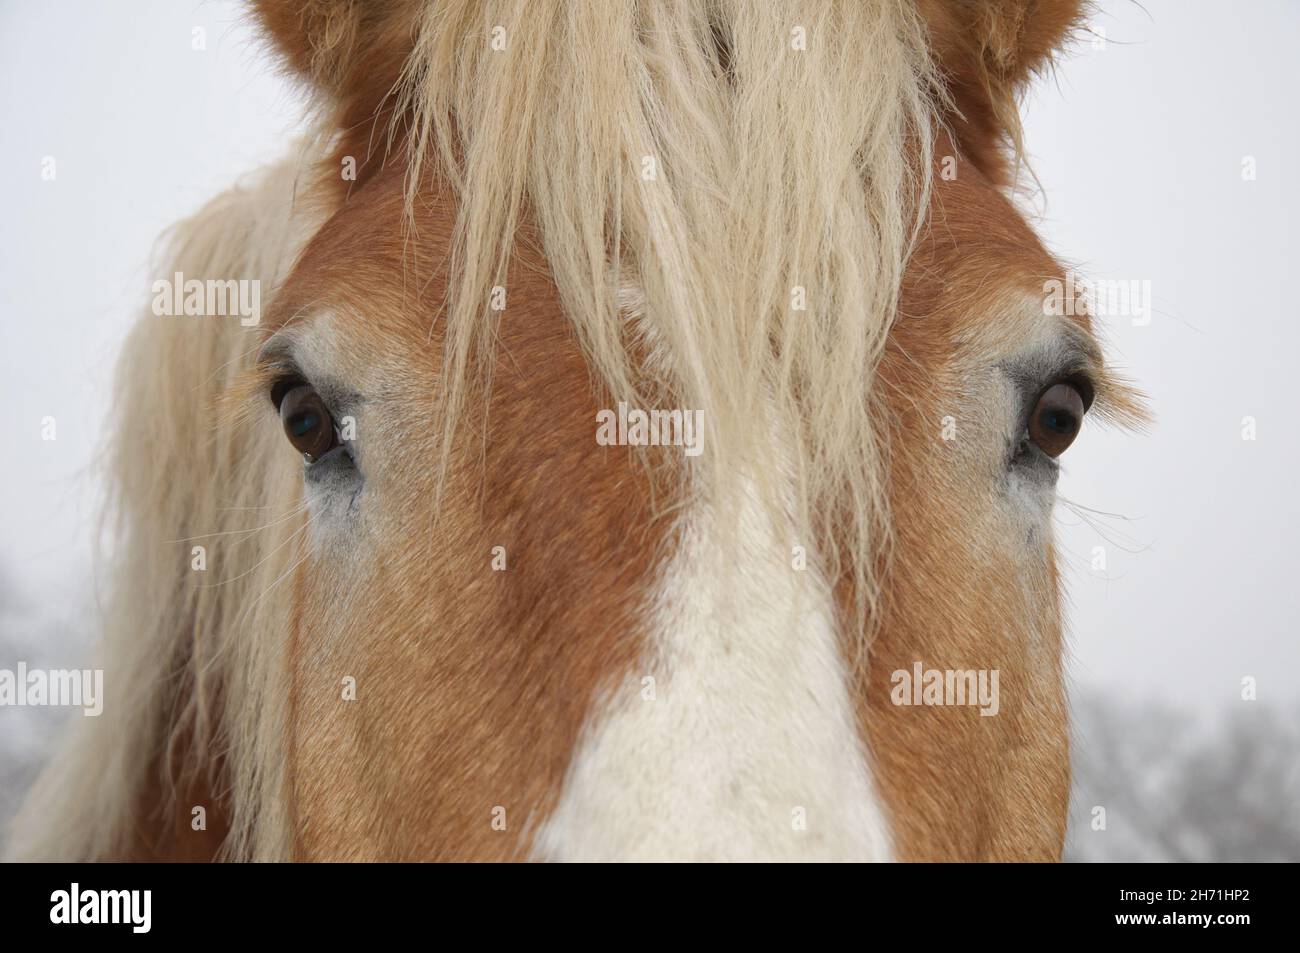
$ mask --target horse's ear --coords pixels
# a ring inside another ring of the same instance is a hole
[[[1008,173],[1005,147],[1009,144],[1018,156],[1020,148],[1019,100],[1032,77],[1050,67],[1054,55],[1082,23],[1088,7],[1086,0],[918,0],[918,7],[928,26],[932,53],[946,79],[954,110],[945,117],[965,156],[996,181],[1005,182]]]
[[[284,58],[289,68],[336,109],[339,127],[349,130],[381,115],[393,104],[391,94],[414,44],[413,30],[419,19],[416,14],[420,0],[253,0],[253,10],[264,32]]]

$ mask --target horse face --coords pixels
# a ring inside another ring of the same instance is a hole
[[[562,837],[547,820],[560,811],[608,692],[653,693],[657,627],[650,607],[689,540],[662,513],[667,507],[642,467],[593,439],[600,404],[539,257],[513,274],[486,422],[452,451],[448,482],[439,486],[435,418],[442,365],[436,315],[443,289],[436,267],[415,281],[410,262],[445,262],[452,211],[445,201],[423,202],[414,251],[401,226],[403,177],[393,169],[362,188],[312,240],[276,303],[276,331],[260,355],[293,455],[317,439],[301,477],[309,525],[295,583],[290,753],[300,849],[305,856],[519,856]],[[828,779],[831,788],[874,804],[874,852],[903,857],[1052,857],[1064,834],[1068,770],[1059,597],[1050,521],[1059,457],[1089,405],[1110,388],[1086,318],[1056,315],[1045,290],[1062,272],[998,188],[971,166],[956,179],[936,179],[932,220],[911,262],[879,382],[888,403],[893,551],[866,675],[847,688],[835,712],[857,727],[834,726],[849,759],[875,757],[874,781]],[[770,717],[811,717],[794,704]],[[818,686],[787,674],[796,692]]]
[[[733,515],[741,550],[715,547],[718,524],[677,481],[594,436],[604,404],[528,222],[503,290],[509,296],[495,352],[471,383],[461,435],[449,449],[439,442],[447,271],[456,206],[433,182],[404,208],[407,167],[397,160],[364,177],[308,246],[277,298],[260,364],[293,454],[305,454],[300,491],[310,520],[294,580],[288,757],[296,852],[305,857],[675,857],[1056,858],[1061,851],[1069,780],[1059,592],[1050,521],[1059,463],[1089,409],[1127,410],[1125,393],[1108,378],[1085,315],[1054,306],[1048,289],[1065,275],[1005,196],[1001,114],[1029,71],[1041,64],[1078,11],[1076,3],[1048,4],[1033,22],[1006,6],[987,22],[961,23],[945,5],[922,3],[935,56],[946,66],[963,123],[960,141],[939,139],[929,211],[904,275],[900,305],[873,388],[883,412],[891,538],[865,666],[856,664],[853,582],[793,583],[790,540],[742,504]],[[375,104],[357,92],[356,117]]]

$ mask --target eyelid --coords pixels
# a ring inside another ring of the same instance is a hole
[[[1090,368],[1083,367],[1060,376],[1057,380],[1048,384],[1044,391],[1058,383],[1066,383],[1073,387],[1080,395],[1082,399],[1085,413],[1090,409],[1095,399],[1097,388],[1096,380]]]
[[[285,327],[275,332],[263,344],[256,358],[256,374],[260,381],[259,391],[269,394],[278,414],[279,402],[292,385],[304,384],[313,388],[324,402],[327,408],[336,418],[356,411],[368,399],[313,359],[311,350],[300,352],[302,331]]]
[[[277,413],[278,413],[284,398],[288,392],[299,386],[311,386],[300,370],[294,365],[286,364],[272,370],[279,371],[272,383],[269,392],[270,399]]]
[[[355,415],[366,400],[353,391],[342,387],[330,377],[311,379],[293,360],[284,360],[263,367],[263,384],[277,414],[285,396],[295,387],[306,386],[313,390],[323,403],[327,411],[337,420],[349,415]]]
[[[255,363],[260,366],[295,365],[294,355],[295,343],[298,336],[294,331],[287,327],[282,327],[271,334],[262,344],[255,359]]]
[[[1084,401],[1085,411],[1089,409],[1100,390],[1104,378],[1084,354],[1072,354],[1063,359],[1025,358],[999,365],[1000,369],[1011,381],[1017,392],[1023,416],[1027,416],[1043,393],[1055,385],[1065,383],[1077,389]]]

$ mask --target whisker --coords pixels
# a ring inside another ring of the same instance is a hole
[[[310,526],[310,521],[305,521],[302,526],[295,530],[284,540],[265,555],[251,567],[238,575],[220,582],[197,587],[201,589],[211,589],[227,585],[245,577],[253,572],[273,557],[279,551],[299,537]]]
[[[1153,544],[1140,542],[1136,537],[1106,525],[1104,519],[1117,520],[1125,522],[1134,522],[1133,518],[1087,507],[1062,497],[1058,497],[1059,502],[1068,509],[1107,543],[1127,553],[1134,555],[1149,550]]]
[[[245,608],[238,618],[236,626],[242,626],[251,612],[285,579],[294,573],[299,566],[309,558],[310,550],[305,548],[303,554],[252,601]],[[309,519],[303,527],[309,526],[313,520]]]
[[[167,543],[180,543],[231,535],[247,535],[259,532],[289,520],[307,509],[305,501],[297,504],[294,510],[263,525],[247,529],[223,531],[197,535],[190,537],[163,541]]]

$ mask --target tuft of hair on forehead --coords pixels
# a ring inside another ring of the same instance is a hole
[[[391,107],[392,141],[406,144],[409,215],[432,178],[452,189],[457,206],[448,298],[441,319],[446,366],[440,419],[445,460],[490,358],[501,314],[490,309],[492,288],[506,287],[512,251],[522,230],[536,231],[568,318],[596,377],[614,401],[703,412],[705,452],[687,464],[686,480],[724,514],[743,486],[755,484],[793,544],[818,553],[828,579],[854,578],[860,625],[876,597],[871,571],[886,534],[882,436],[873,423],[872,380],[892,322],[903,272],[927,200],[938,87],[922,19],[906,0],[772,4],[735,0],[628,0],[621,2],[443,0],[418,6],[402,31],[368,20],[351,4],[336,4],[344,36],[363,29],[390,42],[383,62],[402,61],[391,89],[371,112]],[[323,21],[264,16],[272,0],[263,0],[264,22],[295,64],[320,62],[306,50],[358,55],[355,43],[281,34],[286,29],[320,30]],[[330,78],[351,74],[349,65],[310,66]],[[411,4],[377,5],[397,20],[411,14]],[[635,319],[619,308],[631,289],[640,304]]]
[[[1078,3],[869,0],[757,3],[746,0],[626,0],[614,4],[567,0],[394,0],[383,2],[257,0],[261,20],[292,66],[338,107],[340,133],[402,146],[407,164],[407,228],[422,189],[449,186],[457,206],[448,297],[441,316],[446,366],[440,420],[444,461],[490,360],[500,314],[490,308],[493,287],[507,287],[512,251],[524,230],[537,232],[566,314],[597,378],[614,401],[703,411],[706,453],[688,464],[690,485],[721,507],[748,479],[787,528],[792,543],[817,551],[828,580],[853,582],[859,624],[874,612],[876,566],[887,539],[883,428],[875,426],[874,376],[895,314],[901,281],[928,199],[935,130],[955,126],[965,149],[995,172],[997,160],[984,142],[1019,137],[1013,98],[1077,15]],[[619,308],[631,288],[640,305],[634,319]]]

